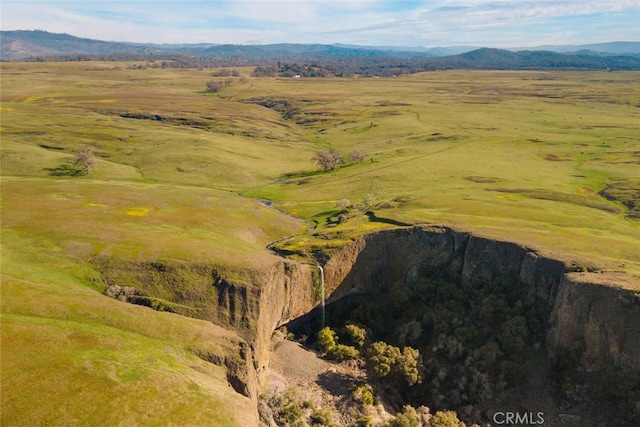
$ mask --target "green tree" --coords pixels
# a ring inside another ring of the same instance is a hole
[[[411,347],[403,347],[402,354],[396,369],[400,375],[409,385],[413,385],[420,381],[421,377],[419,367],[420,360],[419,359],[420,355],[418,350]]]
[[[345,329],[345,333],[347,337],[351,344],[352,344],[357,348],[361,349],[364,345],[366,341],[367,335],[366,330],[354,324],[347,324],[344,329]]]
[[[354,398],[358,400],[365,406],[369,405],[373,405],[374,402],[374,398],[371,386],[365,384],[358,387],[354,390],[352,394]]]
[[[529,332],[526,320],[523,316],[514,316],[507,320],[502,326],[499,336],[502,346],[502,350],[506,353],[515,356],[519,356],[524,352],[529,336]]]
[[[283,394],[274,397],[270,404],[270,405],[274,410],[274,416],[279,425],[288,425],[292,426],[303,425],[301,418],[303,414],[303,408],[296,390],[291,388],[286,390]]]
[[[332,422],[331,412],[327,409],[321,408],[317,408],[313,410],[313,411],[310,417],[311,427],[332,427],[336,425]]]
[[[419,419],[418,415],[416,411],[413,407],[409,405],[405,405],[402,412],[397,414],[395,418],[389,422],[388,427],[418,427],[419,423]]]
[[[337,337],[337,333],[328,327],[324,327],[318,332],[317,337],[317,343],[318,347],[322,352],[326,353],[330,352],[336,345]]]
[[[404,347],[402,351],[397,347],[393,346],[381,341],[372,344],[368,352],[368,361],[373,374],[379,379],[390,378],[400,382],[403,382],[410,386],[415,384],[421,380],[419,366],[419,351],[410,347]]]
[[[327,351],[327,357],[333,360],[340,361],[348,359],[356,359],[359,355],[359,351],[355,347],[341,344],[337,344]]]
[[[429,427],[466,427],[465,423],[459,420],[456,411],[437,411],[430,419]]]
[[[389,345],[384,342],[380,341],[372,344],[369,350],[369,354],[368,361],[372,370],[374,375],[379,379],[385,378],[391,374],[393,368],[400,357],[400,352],[399,348]]]

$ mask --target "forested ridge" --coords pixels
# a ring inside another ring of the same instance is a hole
[[[542,69],[591,70],[640,70],[640,53],[614,54],[585,50],[568,53],[561,53],[548,50],[532,50],[514,51],[490,48],[481,48],[458,54],[445,56],[434,56],[430,50],[419,51],[385,48],[313,44],[234,45],[198,44],[168,45],[110,42],[79,38],[65,34],[55,34],[42,31],[2,31],[2,61],[20,60],[29,61],[83,61],[96,60],[119,61],[143,61],[138,67],[189,68],[203,68],[233,66],[256,66],[256,76],[311,77],[393,76],[428,71],[455,69],[535,70]]]

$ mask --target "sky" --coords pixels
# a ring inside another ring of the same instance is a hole
[[[545,45],[584,44],[614,41],[640,41],[640,0],[433,0],[413,1],[391,0],[308,0],[286,1],[260,0],[177,0],[167,1],[145,0],[111,1],[103,0],[2,0],[0,7],[0,27],[4,30],[42,30],[101,40],[152,43],[209,43],[224,44],[315,43],[328,44],[337,43],[380,46],[450,46],[531,47]]]

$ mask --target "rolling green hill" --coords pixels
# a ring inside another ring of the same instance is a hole
[[[188,282],[211,266],[253,289],[253,275],[281,259],[266,247],[306,260],[314,252],[328,253],[360,235],[405,224],[440,224],[531,247],[581,268],[597,271],[624,287],[640,290],[640,225],[638,218],[640,146],[639,72],[533,72],[459,71],[424,73],[394,78],[314,79],[252,78],[252,68],[238,69],[240,75],[216,94],[205,91],[212,71],[129,67],[134,63],[96,62],[2,63],[1,123],[2,211],[2,425],[126,424],[131,425],[255,425],[255,401],[235,391],[225,379],[229,368],[211,361],[236,360],[244,337],[204,321],[126,304],[102,294],[110,283],[103,267],[123,264],[142,282],[145,266],[192,266],[182,281],[170,285],[197,301]],[[334,149],[347,160],[340,169],[323,172],[312,160],[317,151]],[[94,174],[76,174],[75,152],[88,147],[97,158]],[[171,308],[160,287],[148,297]],[[366,154],[361,162],[350,161],[349,154],[356,149]]]

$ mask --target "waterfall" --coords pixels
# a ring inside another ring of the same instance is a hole
[[[321,289],[321,312],[322,326],[324,329],[325,323],[325,290],[324,275],[324,271],[322,266],[318,265],[319,271],[320,271]]]

